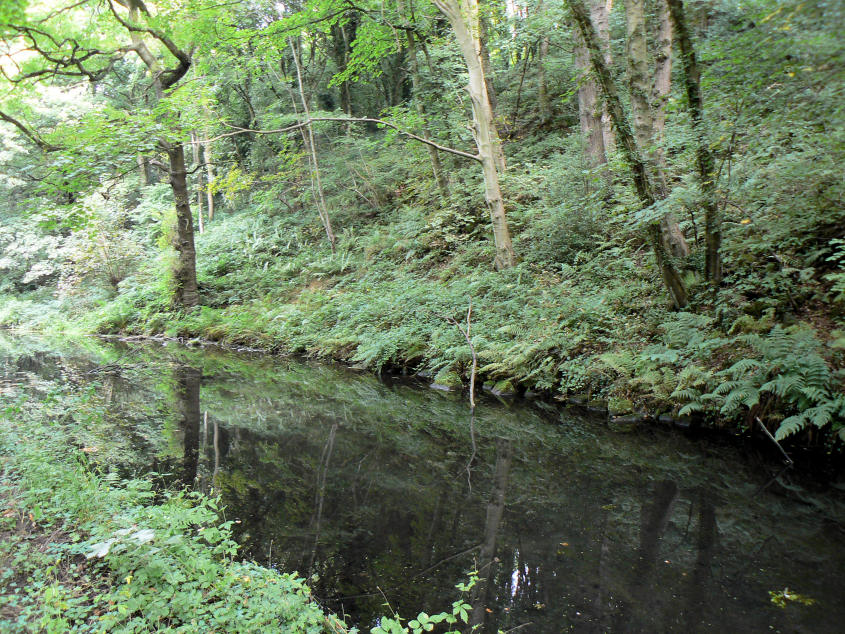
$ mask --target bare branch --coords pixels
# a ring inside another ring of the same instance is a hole
[[[441,145],[405,130],[390,122],[379,119],[367,117],[312,117],[298,123],[282,128],[263,130],[244,128],[228,125],[236,130],[232,132],[225,133],[212,137],[207,141],[214,141],[224,138],[246,133],[259,134],[273,134],[289,132],[308,126],[313,122],[325,121],[338,122],[376,123],[395,130],[400,134],[441,151],[480,162],[482,158],[478,155]]]

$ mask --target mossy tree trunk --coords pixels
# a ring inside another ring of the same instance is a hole
[[[186,169],[183,144],[179,143],[172,143],[166,149],[169,161],[169,180],[176,204],[176,231],[173,237],[173,246],[177,253],[177,257],[173,267],[174,287],[174,301],[182,307],[191,308],[198,304],[198,287],[196,275],[196,253],[194,241],[194,231]]]
[[[667,0],[669,13],[675,33],[682,64],[685,87],[696,146],[696,157],[698,172],[703,199],[702,204],[705,215],[705,278],[717,286],[722,280],[721,245],[721,220],[717,199],[715,159],[709,145],[703,115],[703,106],[700,85],[700,73],[695,52],[686,22],[682,0]]]
[[[593,167],[607,163],[604,141],[605,137],[602,121],[603,104],[598,97],[598,87],[592,73],[589,52],[579,32],[576,28],[573,33],[575,44],[575,66],[581,74],[578,85],[579,124],[582,136],[586,144],[584,149],[589,164]]]
[[[647,39],[644,0],[626,0],[626,38],[628,77],[636,140],[655,177],[656,182],[660,185],[660,197],[665,196],[666,187],[664,173],[658,157],[656,145],[658,141],[656,106],[653,106],[650,98],[656,88],[667,95],[670,85],[671,49],[668,57],[658,58],[662,65],[656,66],[654,83],[650,79],[649,49]],[[674,257],[687,257],[690,251],[679,225],[673,214],[667,212],[660,220],[660,234],[664,250]],[[664,108],[660,107],[660,123],[662,128],[665,119]],[[661,36],[668,39],[671,48],[671,30],[667,36],[663,30]]]
[[[632,171],[632,179],[638,196],[643,207],[650,207],[655,204],[656,199],[645,162],[633,134],[615,83],[605,62],[596,31],[582,0],[565,0],[589,52],[592,65],[606,102],[607,108],[615,129],[616,137],[622,152]],[[665,285],[676,308],[681,308],[687,305],[688,299],[686,288],[671,258],[667,253],[663,245],[659,220],[654,220],[648,224],[648,235]]]

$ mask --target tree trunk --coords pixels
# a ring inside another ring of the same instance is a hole
[[[206,178],[207,186],[206,190],[207,198],[208,221],[211,222],[214,216],[214,197],[211,185],[215,178],[212,162],[212,144],[209,140],[209,136],[207,131],[204,132],[204,153],[206,165]]]
[[[344,24],[331,26],[332,42],[332,54],[339,73],[346,70],[349,60],[351,50],[350,41],[355,39],[358,17],[353,11],[344,16],[349,20]],[[339,84],[340,99],[342,112],[352,117],[352,105],[350,83],[347,79]],[[351,31],[351,36],[347,30]]]
[[[493,83],[493,72],[490,57],[489,50],[486,43],[489,35],[489,24],[486,16],[482,15],[480,9],[480,2],[478,2],[479,9],[478,34],[479,50],[481,62],[484,74],[484,80],[489,102],[494,115],[498,107],[498,101],[496,92]]]
[[[411,73],[413,93],[413,98],[418,112],[423,122],[422,135],[427,141],[431,139],[430,126],[422,99],[422,91],[420,86],[419,71],[414,33],[408,29],[406,33],[408,45],[408,53],[411,63]],[[450,195],[447,177],[443,170],[438,151],[433,146],[426,146],[432,167],[433,173],[442,197],[447,199]]]
[[[658,30],[654,77],[651,100],[653,111],[653,130],[655,146],[655,159],[659,172],[659,182],[665,196],[668,190],[665,176],[665,158],[662,146],[664,138],[666,114],[665,108],[670,94],[671,86],[672,51],[672,29],[667,6],[665,0],[657,0],[658,10]]]
[[[480,53],[480,43],[478,37],[471,34],[478,34],[478,0],[457,0],[433,0],[438,9],[448,18],[458,41],[466,64],[470,80],[468,88],[471,100],[474,122],[473,131],[483,169],[485,188],[485,196],[491,216],[496,252],[495,269],[509,268],[516,263],[499,182],[499,170],[505,169],[492,109],[488,98]]]
[[[595,167],[606,163],[606,158],[602,117],[603,106],[599,103],[598,94],[598,88],[592,76],[589,53],[577,29],[573,32],[575,43],[575,64],[581,74],[578,86],[579,119],[582,138],[586,141],[585,153],[591,166]]]
[[[634,133],[638,144],[645,157],[651,156],[653,124],[651,108],[649,101],[650,91],[648,49],[645,30],[644,0],[626,0],[626,39],[628,79],[632,109]]]
[[[167,153],[169,162],[168,176],[176,207],[176,231],[173,237],[173,245],[178,254],[173,267],[174,287],[173,302],[181,307],[190,309],[198,304],[199,300],[196,272],[196,256],[192,215],[191,211],[183,144],[160,140],[158,146]],[[180,66],[170,71],[165,80],[160,64],[145,44],[141,30],[130,30],[130,37],[133,43],[133,49],[147,67],[153,78],[152,83],[156,97],[159,101],[163,98],[165,89],[169,88],[185,74],[190,66],[190,55],[177,50]],[[128,6],[130,22],[137,23],[142,6],[140,0],[129,0]]]
[[[700,88],[700,73],[690,34],[686,24],[683,4],[682,0],[667,0],[669,12],[679,48],[682,65],[689,110],[696,144],[696,155],[705,216],[705,278],[714,285],[718,285],[722,277],[722,272],[720,248],[721,244],[721,221],[717,201],[717,191],[715,179],[715,160],[709,145],[703,117],[703,107]]]
[[[139,172],[139,184],[142,188],[150,185],[150,174],[149,163],[147,159],[139,154],[137,157],[137,161]]]
[[[648,176],[648,171],[636,143],[615,84],[605,63],[598,37],[582,0],[565,0],[571,12],[589,52],[594,71],[605,98],[621,149],[631,168],[634,185],[643,207],[651,207],[655,202],[654,190]],[[648,228],[648,233],[663,280],[675,306],[680,309],[688,304],[687,292],[678,272],[663,245],[659,221],[653,221]]]
[[[610,31],[609,20],[613,5],[613,0],[591,0],[590,9],[591,18],[596,27],[604,56],[604,61],[607,68],[612,68],[612,55],[610,45]],[[616,141],[611,118],[606,104],[602,102],[602,112],[601,116],[604,152],[607,157],[616,150]]]
[[[655,143],[658,138],[657,134],[655,112],[650,101],[653,88],[649,79],[649,63],[645,24],[644,0],[626,0],[626,17],[628,76],[634,122],[634,130],[637,142],[650,165],[660,188],[660,198],[664,197],[666,192],[665,176],[656,152]],[[660,219],[660,235],[665,251],[675,257],[685,257],[689,255],[689,248],[677,221],[672,214],[668,213]],[[657,65],[654,86],[660,85],[661,90],[668,94],[670,78],[666,68],[667,62],[671,72],[671,49],[668,59],[662,60],[663,66]],[[665,112],[661,106],[660,111],[662,129],[665,121]],[[671,48],[671,30],[668,36]],[[661,33],[661,37],[667,37],[665,33]],[[657,73],[662,73],[658,80]]]
[[[550,42],[548,37],[543,36],[540,41],[538,49],[537,64],[538,100],[538,105],[541,125],[546,123],[552,118],[552,110],[548,92],[547,79],[545,69],[545,61],[548,56],[549,46]]]
[[[199,300],[196,273],[196,254],[194,242],[194,233],[183,147],[181,143],[170,144],[166,149],[169,160],[169,179],[176,205],[176,232],[173,238],[173,245],[178,254],[173,269],[175,300],[181,307],[190,308],[196,306]]]
[[[198,229],[200,234],[204,234],[203,202],[202,179],[202,170],[199,136],[195,131],[191,131],[191,140],[193,159],[193,168],[196,174],[196,192]]]

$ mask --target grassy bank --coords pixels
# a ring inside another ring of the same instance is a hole
[[[149,261],[110,294],[54,297],[44,292],[5,298],[0,306],[0,323],[50,331],[179,336],[338,360],[376,371],[418,372],[439,384],[458,389],[467,386],[473,356],[464,336],[451,320],[463,323],[471,301],[471,337],[479,358],[479,382],[506,394],[531,390],[558,397],[583,396],[608,400],[618,414],[638,410],[696,416],[709,425],[747,428],[759,417],[780,439],[805,428],[819,440],[833,438],[843,425],[842,366],[845,337],[837,327],[836,306],[821,301],[830,291],[820,280],[785,285],[764,298],[738,295],[733,285],[714,295],[701,290],[688,312],[667,312],[658,277],[644,246],[607,244],[590,256],[580,253],[577,267],[564,264],[557,271],[528,261],[502,273],[489,270],[486,243],[465,242],[415,258],[406,257],[413,245],[432,238],[423,214],[406,208],[380,218],[380,224],[344,234],[334,255],[292,217],[269,218],[247,212],[228,216],[198,239],[202,307],[188,313],[171,311],[160,262]],[[746,272],[741,284],[752,285],[752,273]]]
[[[7,632],[249,632],[272,631],[307,632],[342,632],[347,628],[315,604],[305,583],[294,576],[238,560],[229,522],[222,521],[215,498],[174,490],[153,492],[149,480],[124,480],[91,460],[99,448],[77,446],[74,428],[91,423],[86,418],[85,394],[49,393],[41,399],[20,396],[3,410],[0,425],[0,501],[0,630]]]

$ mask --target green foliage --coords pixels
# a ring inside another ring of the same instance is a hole
[[[466,384],[471,348],[445,317],[461,319],[473,299],[472,342],[478,353],[480,380],[545,391],[618,397],[657,410],[680,408],[717,424],[760,417],[782,436],[807,427],[840,428],[841,347],[823,345],[843,316],[842,178],[842,51],[834,24],[840,9],[768,0],[687,7],[695,23],[708,25],[695,35],[702,61],[705,114],[716,159],[726,280],[714,295],[695,274],[701,267],[703,229],[690,124],[679,85],[669,97],[663,149],[668,196],[652,209],[640,210],[624,161],[615,153],[597,168],[586,159],[578,121],[577,68],[560,6],[506,15],[491,5],[486,34],[500,127],[509,164],[501,183],[520,265],[506,272],[491,272],[492,240],[478,165],[441,152],[439,156],[451,193],[440,192],[426,148],[378,126],[324,122],[313,125],[323,196],[337,236],[336,252],[329,250],[316,208],[316,176],[299,130],[271,135],[247,131],[289,127],[302,116],[289,39],[295,39],[311,112],[383,117],[446,146],[471,149],[464,62],[453,37],[444,37],[435,7],[362,6],[360,10],[316,0],[295,11],[273,5],[233,6],[180,3],[159,7],[148,23],[179,42],[196,43],[188,80],[163,100],[149,100],[148,71],[131,54],[86,92],[70,86],[21,90],[2,104],[63,150],[34,159],[31,139],[4,123],[0,212],[0,318],[3,324],[196,337],[338,359],[375,370],[424,371]],[[166,160],[154,140],[185,142],[191,131],[211,139],[212,183],[205,183],[205,147],[188,168],[192,205],[211,191],[216,215],[196,237],[201,308],[185,314],[170,306],[173,200],[168,184],[135,185],[138,154],[162,165]],[[638,227],[668,210],[677,216],[694,253],[683,265],[693,299],[688,313],[667,313],[659,272]],[[85,4],[50,18],[46,27],[104,50],[127,36],[107,12],[89,16]],[[614,64],[623,63],[624,17],[616,10],[610,17]],[[407,57],[405,27],[419,34],[416,66]],[[550,112],[538,112],[543,68]],[[815,325],[814,336],[793,327],[798,322]],[[800,354],[775,346],[783,335]],[[43,69],[43,60],[31,59],[23,70]],[[152,38],[148,42],[164,61],[168,54]],[[537,41],[550,43],[541,61]]]
[[[17,586],[8,587],[9,579],[0,581],[17,606],[18,624],[49,632],[121,632],[221,630],[235,632],[253,632],[272,627],[301,632],[339,631],[345,628],[332,617],[324,614],[311,600],[309,590],[299,578],[235,559],[237,548],[231,536],[231,522],[221,521],[218,500],[198,494],[178,491],[152,492],[150,480],[124,480],[89,463],[70,438],[76,426],[90,424],[99,414],[89,411],[88,394],[52,393],[44,401],[19,400],[4,410],[0,446],[5,462],[0,492],[9,506],[28,509],[33,527],[48,534],[44,550],[27,547],[27,536],[17,533],[1,547],[4,556],[17,557]],[[80,568],[74,564],[84,554],[89,562]],[[4,529],[12,516],[5,514]]]
[[[370,630],[371,634],[420,634],[432,631],[440,624],[445,624],[450,627],[444,634],[458,634],[463,630],[459,629],[460,623],[469,624],[469,613],[473,607],[460,599],[452,603],[451,610],[431,615],[421,611],[415,619],[408,621],[406,626],[402,625],[402,619],[397,615],[381,618],[378,625]],[[472,572],[467,583],[460,583],[455,587],[463,593],[467,593],[478,581],[478,572]]]

